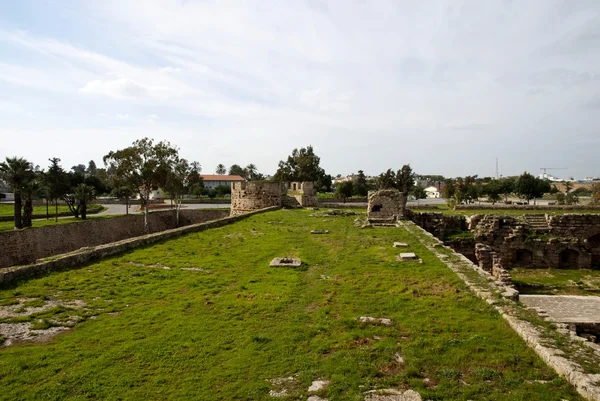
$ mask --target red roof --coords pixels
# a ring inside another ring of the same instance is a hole
[[[201,174],[200,177],[205,181],[244,181],[246,180],[242,177],[238,175],[207,175]]]

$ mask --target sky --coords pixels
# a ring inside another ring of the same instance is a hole
[[[65,168],[93,160],[101,167],[103,155],[145,137],[168,141],[179,147],[181,156],[200,163],[207,174],[214,173],[217,164],[255,164],[261,173],[274,174],[279,160],[286,159],[293,149],[312,145],[327,173],[345,175],[361,170],[370,176],[409,163],[418,174],[495,176],[497,158],[500,175],[515,175],[527,171],[538,175],[542,167],[565,169],[547,171],[562,178],[600,175],[600,3],[596,0],[461,1],[341,0],[324,1],[226,0],[0,0],[0,159],[19,155],[45,168],[50,157],[60,157]]]

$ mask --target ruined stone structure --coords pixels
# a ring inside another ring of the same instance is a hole
[[[231,215],[237,215],[268,207],[278,206],[282,206],[282,200],[287,191],[286,184],[280,182],[260,181],[251,181],[249,182],[236,182],[231,184]]]
[[[447,216],[437,213],[414,213],[411,218],[415,223],[433,234],[440,239],[445,240],[447,235],[459,231],[470,230],[473,234],[473,239],[452,240],[447,243],[499,279],[504,279],[508,274],[507,270],[515,266],[537,268],[600,268],[600,214],[567,214],[554,216],[542,214],[528,214],[518,217],[490,215],[476,215],[466,218],[459,216]]]
[[[275,206],[291,208],[298,207],[310,207],[318,205],[313,182],[298,182],[288,183],[265,181],[251,181],[249,182],[237,182],[231,184],[231,215],[238,215],[252,211]]]
[[[555,216],[543,215],[524,215],[522,219],[512,217],[487,215],[479,220],[474,230],[476,243],[488,246],[493,254],[497,268],[506,269],[516,266],[538,268],[600,268],[600,215],[588,214],[568,214]]]
[[[287,195],[283,198],[284,203],[283,206],[288,207],[314,207],[318,206],[317,193],[314,187],[314,182],[292,182],[288,184]]]
[[[369,191],[368,194],[368,218],[369,222],[378,222],[385,221],[394,222],[400,217],[404,217],[404,210],[402,210],[403,200],[403,195],[398,190],[388,189],[389,190]]]
[[[0,268],[16,265],[31,263],[39,259],[73,251],[86,247],[90,247],[119,241],[130,238],[144,235],[144,216],[140,214],[114,217],[108,219],[92,219],[71,224],[55,225],[25,230],[0,232]],[[191,210],[181,209],[180,214],[180,227],[222,218],[228,215],[228,211],[209,209]],[[155,233],[177,227],[174,210],[149,213],[149,233]]]

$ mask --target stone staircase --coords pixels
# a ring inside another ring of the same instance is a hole
[[[294,208],[301,208],[301,206],[297,199],[293,196],[285,195],[282,199],[282,206],[285,208],[293,209]]]
[[[533,231],[543,233],[549,232],[550,228],[545,214],[527,214],[523,216],[525,224]]]

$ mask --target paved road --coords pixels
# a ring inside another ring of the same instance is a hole
[[[559,295],[520,295],[519,300],[528,307],[536,308],[545,311],[553,320],[563,323],[600,323],[600,297],[596,296],[581,296]]]
[[[126,214],[126,205],[116,204],[106,204],[102,205],[108,209],[95,215],[122,215]],[[227,208],[231,205],[227,204],[186,204],[182,205],[182,209],[198,209],[221,208]],[[138,213],[137,210],[139,208],[139,204],[138,203],[129,206],[129,214]]]

